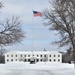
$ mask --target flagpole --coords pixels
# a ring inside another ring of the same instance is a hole
[[[34,36],[33,32],[34,28],[33,16],[33,8],[32,10],[32,57],[33,55],[34,44]]]
[[[34,24],[33,17],[39,16],[41,17],[42,15],[42,13],[37,11],[33,11],[33,8],[32,11],[34,14],[34,16],[32,14],[32,52],[33,54],[34,46],[34,33],[33,35],[34,28]]]

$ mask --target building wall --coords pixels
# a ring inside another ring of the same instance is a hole
[[[47,62],[45,61],[52,62],[62,62],[62,54],[58,52],[48,52],[44,53],[46,52],[42,53],[40,53],[39,50],[37,54],[33,53],[35,54],[28,53],[30,54],[26,54],[24,51],[24,54],[20,53],[22,54],[15,52],[9,52],[5,54],[5,63],[10,62],[16,61],[20,61],[29,62],[32,58],[32,56],[34,60],[35,58],[35,62]]]
[[[19,59],[19,54],[17,54],[13,52],[5,54],[5,62],[9,62],[18,61]]]
[[[49,54],[48,55],[48,61],[51,62],[62,62],[62,55],[59,53],[51,53]]]

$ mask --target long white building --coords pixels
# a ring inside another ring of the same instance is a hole
[[[5,63],[10,62],[18,61],[29,62],[34,61],[35,63],[38,62],[47,62],[45,61],[50,62],[60,62],[61,64],[62,60],[62,54],[56,51],[13,51],[5,53]]]

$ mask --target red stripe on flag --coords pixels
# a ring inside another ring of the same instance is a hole
[[[38,16],[42,16],[42,13],[40,12],[36,12],[38,13],[34,14],[34,17]]]

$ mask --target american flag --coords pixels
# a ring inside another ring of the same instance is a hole
[[[42,16],[42,12],[34,11],[33,12],[34,17],[39,16],[41,17]]]

